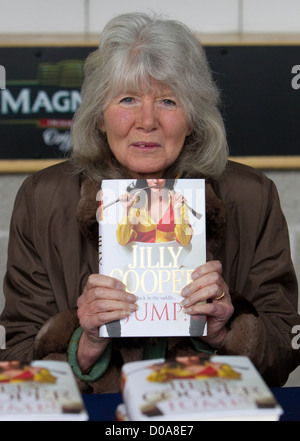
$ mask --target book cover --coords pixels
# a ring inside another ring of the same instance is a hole
[[[121,419],[135,421],[154,421],[167,420],[171,421],[190,420],[198,421],[247,420],[278,420],[283,411],[251,361],[245,356],[210,356],[202,354],[198,356],[180,357],[173,360],[157,359],[126,363],[122,369],[121,387],[123,399],[123,406],[118,409],[118,414],[123,414]]]
[[[77,421],[87,420],[88,416],[71,368],[68,363],[59,361],[46,361],[35,361],[28,365],[21,365],[19,361],[6,361],[0,362],[0,420],[7,421],[51,420],[70,421]]]
[[[190,317],[179,304],[183,299],[180,292],[191,280],[191,272],[206,261],[205,206],[205,181],[200,179],[160,180],[129,180],[103,180],[99,197],[100,203],[98,216],[99,222],[99,272],[120,279],[126,286],[126,290],[136,295],[138,309],[122,320],[109,323],[100,328],[100,337],[161,336],[199,336],[206,335],[206,316]]]

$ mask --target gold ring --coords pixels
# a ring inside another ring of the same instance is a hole
[[[219,300],[223,299],[226,293],[224,290],[223,293],[218,297],[214,298],[214,299],[219,301]]]

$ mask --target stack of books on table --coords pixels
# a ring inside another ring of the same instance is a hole
[[[127,363],[123,366],[122,377],[122,389],[123,403],[117,409],[117,419],[135,421],[219,421],[238,420],[245,421],[249,420],[274,421],[278,420],[283,412],[280,406],[254,366],[247,357],[239,356],[193,356],[191,357],[179,357],[173,360],[159,359]]]
[[[4,361],[0,363],[0,420],[9,421],[50,420],[73,421],[78,421],[87,420],[88,416],[79,390],[72,371],[68,363],[59,361],[35,361],[28,365],[22,365],[17,361]]]

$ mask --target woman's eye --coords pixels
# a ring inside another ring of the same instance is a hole
[[[167,107],[176,107],[176,102],[174,100],[170,99],[164,99],[162,102],[163,105]]]
[[[132,104],[134,100],[132,97],[125,97],[121,99],[120,102],[121,103],[128,104]]]

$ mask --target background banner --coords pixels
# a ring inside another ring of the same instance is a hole
[[[300,155],[300,149],[300,69],[299,46],[260,46],[235,45],[231,46],[206,46],[207,55],[216,81],[221,90],[223,114],[227,131],[231,156],[263,156]],[[50,47],[0,47],[0,65],[4,67],[6,75],[6,88],[0,90],[0,159],[28,159],[63,158],[68,155],[71,147],[70,132],[72,117],[80,102],[80,88],[83,78],[83,63],[88,54],[97,47],[91,46]]]

